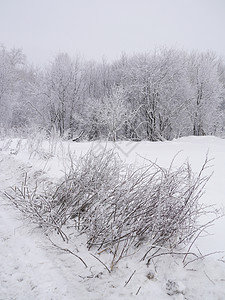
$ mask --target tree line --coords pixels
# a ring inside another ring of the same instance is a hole
[[[87,61],[78,56],[72,57],[65,53],[58,54],[48,65],[41,68],[37,68],[30,65],[21,49],[7,49],[2,45],[0,49],[0,128],[5,130],[9,129],[25,131],[29,128],[37,127],[42,128],[49,132],[54,129],[63,137],[67,139],[86,140],[108,139],[114,141],[123,139],[132,140],[147,140],[154,141],[171,139],[189,135],[220,135],[224,133],[225,92],[225,66],[223,60],[214,53],[210,52],[187,52],[175,49],[161,48],[148,53],[130,55],[122,54],[120,58],[112,62],[102,61],[103,62]]]

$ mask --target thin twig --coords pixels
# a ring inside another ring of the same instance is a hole
[[[99,258],[94,255],[95,254],[90,253],[90,255],[94,257],[96,259],[106,268],[109,273],[111,273],[110,269],[108,268],[106,264],[99,259]]]
[[[141,288],[141,286],[140,286],[137,291],[136,294],[137,296]]]
[[[209,280],[211,282],[212,282],[213,285],[215,285],[215,282],[209,277],[205,271],[204,272],[204,273]]]
[[[172,252],[164,252],[157,254],[153,255],[148,259],[147,264],[149,264],[151,259],[161,256],[166,255],[186,255],[184,256],[188,255],[192,255],[196,257],[197,260],[200,257],[196,256],[198,255],[192,252],[174,252],[170,251]]]
[[[52,244],[52,245],[61,250],[65,252],[67,252],[71,254],[77,258],[83,263],[86,268],[88,267],[87,265],[82,258],[70,250],[66,248],[63,248],[57,245],[51,240],[49,236],[48,237],[48,238]]]
[[[198,259],[202,259],[211,255],[217,254],[220,253],[224,253],[224,251],[214,251],[216,252],[209,253],[205,255],[198,257],[190,261],[185,264],[184,263],[184,268],[189,264],[194,262],[198,260]]]
[[[125,283],[124,287],[126,287],[126,286],[130,281],[134,274],[135,274],[136,270],[131,274],[131,275],[127,281]]]

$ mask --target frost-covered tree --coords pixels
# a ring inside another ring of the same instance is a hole
[[[103,98],[101,102],[101,107],[97,115],[98,118],[102,124],[104,124],[107,130],[107,134],[109,139],[115,141],[117,140],[118,136],[118,132],[122,129],[125,124],[127,120],[127,117],[129,113],[128,108],[126,102],[124,90],[120,87],[113,87],[110,95]]]
[[[0,51],[0,118],[2,126],[7,127],[5,128],[14,126],[15,118],[18,112],[18,98],[22,104],[23,98],[24,84],[26,80],[26,69],[25,67],[26,59],[21,49],[14,49],[8,50],[1,44]],[[21,120],[21,126],[25,123]],[[21,119],[25,117],[20,114]]]
[[[153,141],[157,140],[170,139],[181,134],[183,128],[183,124],[185,109],[184,105],[188,89],[186,77],[184,55],[182,52],[169,49],[162,49],[152,54],[136,55],[130,58],[124,69],[126,81],[122,76],[125,83],[129,101],[134,110],[138,109],[139,113],[137,113],[134,121],[136,129],[134,129],[139,137],[148,139]]]
[[[79,58],[73,60],[66,54],[59,54],[55,59],[51,65],[47,70],[42,78],[40,87],[41,91],[40,95],[44,98],[46,103],[46,107],[48,114],[50,126],[54,126],[59,132],[62,137],[66,131],[70,131],[69,132],[70,137],[72,137],[75,125],[74,118],[74,112],[79,109],[82,104],[81,102],[81,98],[85,83],[84,82],[84,72],[83,67]]]
[[[192,133],[197,136],[201,135],[216,134],[219,129],[220,117],[219,107],[221,103],[223,96],[224,89],[220,81],[218,70],[218,60],[214,53],[206,52],[208,53],[192,53],[189,58],[188,65],[189,78],[191,86],[192,91],[192,96],[189,103],[187,107],[190,117],[192,125]]]

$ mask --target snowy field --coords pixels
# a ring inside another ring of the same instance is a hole
[[[99,142],[77,143],[73,142],[45,141],[40,138],[35,140],[4,139],[0,141],[0,250],[0,300],[19,299],[38,299],[42,300],[59,299],[91,299],[95,300],[100,299],[151,299],[162,300],[170,299],[179,300],[183,299],[192,300],[225,300],[225,240],[224,236],[225,218],[218,219],[214,225],[208,229],[209,234],[199,238],[191,251],[201,252],[203,256],[212,253],[216,253],[193,262],[184,268],[180,257],[175,255],[162,256],[155,260],[154,264],[146,266],[146,262],[140,262],[136,255],[122,259],[111,273],[86,249],[84,235],[73,237],[65,244],[56,234],[50,237],[58,247],[54,246],[39,228],[25,219],[22,213],[16,210],[4,196],[3,192],[14,186],[20,186],[26,172],[33,183],[37,180],[44,183],[49,181],[56,182],[64,175],[68,167],[67,162],[67,151],[78,157],[86,152],[91,148],[97,153],[106,147],[111,148],[115,147],[121,159],[129,163],[140,164],[145,158],[154,161],[161,166],[167,168],[176,154],[178,154],[174,162],[174,166],[179,166],[188,159],[194,171],[199,171],[206,157],[213,159],[210,163],[211,167],[206,170],[209,174],[214,173],[205,188],[205,192],[201,199],[202,203],[224,209],[225,189],[225,140],[214,137],[185,137],[180,139],[168,142],[121,142],[104,144]],[[79,255],[87,265],[87,269],[72,253]],[[99,257],[108,266],[108,256],[103,254]]]

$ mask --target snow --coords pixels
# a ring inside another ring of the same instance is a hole
[[[185,269],[179,256],[170,255],[156,259],[154,263],[147,266],[145,262],[140,262],[139,252],[133,256],[122,259],[110,274],[100,262],[92,256],[85,246],[85,236],[73,235],[68,243],[64,243],[57,234],[53,234],[51,238],[54,243],[63,249],[67,249],[79,256],[88,264],[86,269],[81,261],[67,251],[55,247],[40,228],[30,222],[0,194],[0,300],[17,299],[77,299],[126,299],[172,299],[177,300],[181,299],[196,300],[204,299],[211,300],[225,299],[225,241],[224,236],[225,218],[216,221],[214,226],[209,229],[210,235],[198,240],[197,245],[203,254],[219,251],[222,252],[191,263]],[[141,163],[147,159],[154,161],[164,167],[168,167],[176,154],[178,154],[174,162],[174,166],[178,166],[188,159],[194,171],[198,172],[207,155],[212,158],[211,167],[207,170],[208,174],[213,173],[201,201],[209,205],[214,203],[217,208],[224,208],[225,182],[225,139],[211,137],[185,137],[169,142],[126,142],[108,143],[100,142],[90,143],[58,142],[54,146],[47,141],[40,141],[35,150],[31,148],[32,140],[6,139],[0,141],[0,192],[4,191],[15,185],[20,185],[26,171],[33,183],[37,180],[47,183],[49,181],[57,182],[65,173],[69,165],[68,151],[78,157],[91,149],[97,152],[104,148],[110,148],[114,147],[122,159],[129,163]],[[109,267],[110,261],[109,256],[103,253],[99,258]],[[192,251],[197,251],[194,246]]]

